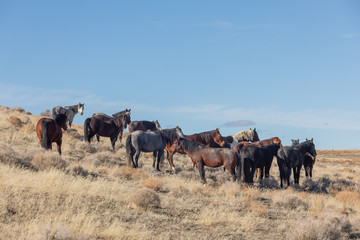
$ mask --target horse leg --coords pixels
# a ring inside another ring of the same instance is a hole
[[[313,166],[310,166],[309,171],[310,178],[312,178],[312,172]]]
[[[204,164],[202,160],[198,162],[197,165],[197,166],[199,170],[201,181],[203,184],[206,184],[207,182],[205,178]]]
[[[264,167],[261,167],[260,170],[260,174],[259,178],[262,180],[264,177]],[[266,174],[265,172],[265,176],[266,178]],[[266,173],[266,168],[265,171]],[[259,169],[258,167],[257,169]]]
[[[140,151],[136,150],[135,157],[135,168],[139,167],[138,166],[138,160],[140,155]]]
[[[157,159],[157,165],[156,170],[159,171],[160,171],[159,165],[161,160],[162,155],[163,157],[164,150],[162,149],[163,150],[159,150],[157,156],[158,154]]]
[[[101,136],[97,135],[96,134],[97,142],[100,142],[100,137]]]
[[[229,168],[228,166],[224,166],[225,169],[230,173],[233,178],[233,181],[236,181],[237,178],[235,172],[235,167],[233,168]]]
[[[153,168],[155,168],[155,166],[157,155],[157,151],[154,151],[153,154]]]
[[[114,152],[115,152],[115,147],[116,137],[112,136],[113,137],[110,137],[111,144]]]
[[[62,141],[61,140],[57,142],[57,146],[58,152],[61,156],[61,149]]]

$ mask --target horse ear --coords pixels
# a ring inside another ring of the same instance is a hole
[[[252,130],[251,127],[250,130]]]
[[[256,128],[254,128],[254,131],[256,131]]]
[[[216,132],[219,132],[219,128],[216,128]]]

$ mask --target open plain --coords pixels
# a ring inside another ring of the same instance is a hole
[[[137,170],[126,165],[126,157],[124,145],[126,133],[122,143],[116,142],[116,151],[113,153],[109,138],[101,138],[100,142],[93,141],[89,144],[83,141],[83,126],[75,124],[64,133],[61,157],[57,152],[55,143],[51,152],[42,149],[35,132],[35,126],[40,116],[33,115],[21,108],[10,108],[2,106],[0,110],[0,239],[360,239],[360,150],[318,150],[312,179],[306,179],[303,168],[299,185],[283,189],[279,189],[279,172],[275,160],[272,166],[269,179],[262,181],[257,180],[251,185],[231,181],[231,176],[221,168],[214,169],[206,168],[205,173],[208,184],[204,186],[200,182],[199,174],[189,158],[184,155],[176,154],[174,158],[176,173],[172,172],[165,158],[161,165],[161,173],[152,168],[152,154],[141,154],[139,162],[140,166]]]

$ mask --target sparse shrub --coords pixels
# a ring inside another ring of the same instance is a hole
[[[356,192],[345,191],[341,191],[343,192],[340,192],[335,195],[335,199],[339,201],[344,202],[344,203],[352,206],[357,205],[359,205],[360,207],[360,194]]]
[[[305,240],[310,239],[308,240],[324,239],[328,240],[349,239],[349,235],[351,231],[352,227],[348,219],[339,217],[337,216],[333,216],[325,214],[318,219],[312,219],[305,221],[298,222],[293,227],[292,231],[289,231],[288,238],[301,240]]]
[[[152,208],[159,208],[160,206],[160,199],[158,195],[153,191],[148,189],[140,189],[135,192],[135,193],[131,195],[130,200],[130,201],[135,207],[146,210]]]
[[[44,151],[43,151],[36,153],[33,157],[32,164],[33,166],[40,170],[47,170],[53,168],[61,170],[65,169],[67,165],[66,161],[56,152]]]
[[[120,166],[116,174],[114,175],[117,175],[122,178],[129,180],[135,179],[138,180],[148,178],[148,176],[144,171],[140,169],[136,169],[131,166]]]
[[[20,112],[20,113],[24,113],[26,111],[24,109],[18,106],[14,108],[13,107],[13,111]]]
[[[22,156],[13,150],[12,148],[5,144],[1,143],[0,144],[0,162],[3,163],[10,165],[13,165],[18,167],[22,167],[30,169],[34,169],[34,167],[33,166],[25,156]]]
[[[294,210],[300,208],[302,208],[306,210],[308,209],[308,204],[300,199],[297,195],[293,194],[291,194],[284,197],[283,201],[281,201],[277,203],[278,205],[288,209]]]
[[[99,151],[98,146],[93,145],[95,144],[89,143],[82,141],[83,142],[78,142],[77,144],[77,148],[84,151],[84,152],[89,153],[95,153]]]
[[[91,162],[95,167],[104,166],[113,166],[120,163],[119,162],[119,161],[113,153],[109,152],[99,152],[86,157],[85,161]]]
[[[8,118],[7,119],[8,123],[9,122],[14,126],[18,128],[22,127],[23,123],[20,118],[17,117],[12,115],[13,116],[11,116]]]
[[[65,135],[69,135],[74,138],[79,139],[80,139],[81,136],[76,129],[72,128],[68,128],[66,132],[65,131]]]
[[[35,126],[31,123],[29,124],[27,124],[21,127],[19,130],[20,131],[24,133],[31,134],[29,133],[34,133],[35,131]]]
[[[148,178],[142,181],[142,185],[147,188],[157,191],[160,191],[162,189],[163,185],[163,180],[159,178]]]
[[[78,167],[74,167],[72,170],[72,174],[75,176],[79,176],[86,177],[89,175],[89,172],[86,170],[82,168],[84,167],[80,166],[76,166]]]
[[[41,111],[40,116],[44,116],[49,117],[51,116],[51,111],[48,109]]]

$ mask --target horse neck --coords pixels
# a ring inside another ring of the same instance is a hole
[[[308,143],[306,142],[302,143],[301,143],[295,146],[295,148],[299,149],[300,152],[304,155],[308,152],[310,147]]]
[[[186,139],[182,139],[179,141],[182,141],[182,148],[185,153],[190,156],[192,156],[194,152],[198,150],[201,145],[198,143],[194,141]]]

